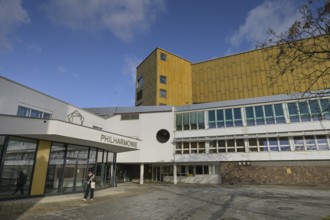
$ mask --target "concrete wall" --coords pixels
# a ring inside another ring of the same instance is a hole
[[[237,162],[221,162],[220,168],[222,183],[225,184],[274,184],[297,185],[330,185],[330,160],[326,161],[314,161],[313,163],[309,162],[299,161],[283,162],[273,162],[270,164],[267,162],[258,162],[257,164],[253,162],[249,165],[241,165]]]

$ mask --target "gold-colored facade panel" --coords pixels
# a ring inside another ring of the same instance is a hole
[[[44,141],[40,140],[39,143],[34,170],[34,177],[32,181],[31,191],[31,195],[40,195],[44,194],[45,185],[45,181],[47,173],[49,158],[51,146],[51,142],[47,141]]]

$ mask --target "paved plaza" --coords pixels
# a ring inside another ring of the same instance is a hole
[[[330,219],[330,186],[281,186],[265,185],[249,186],[180,184],[176,185],[160,183],[148,183],[141,185],[134,183],[124,183],[112,188],[96,191],[94,201],[81,201],[82,194],[63,195],[7,201],[0,201],[0,219],[6,220],[19,219],[39,220],[44,219],[51,220],[70,219],[88,219],[99,220],[103,219],[124,220],[169,220],[173,219],[188,220],[192,219],[201,220],[216,220],[273,219],[306,219],[311,220]]]

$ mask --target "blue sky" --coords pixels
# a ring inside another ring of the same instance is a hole
[[[304,0],[165,0],[0,0],[0,75],[79,107],[97,107],[134,106],[135,92],[135,69],[157,46],[193,62],[198,62],[250,50],[255,48],[256,43],[268,39],[267,31],[270,27],[279,32],[286,30],[294,20],[299,19],[298,6],[304,4]]]

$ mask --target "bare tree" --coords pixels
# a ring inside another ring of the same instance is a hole
[[[291,81],[294,82],[292,86],[294,91],[290,91],[290,93],[296,92],[300,92],[304,94],[303,96],[312,95],[323,96],[330,95],[330,0],[308,0],[300,9],[301,19],[294,22],[288,30],[282,33],[277,33],[273,30],[269,30],[270,39],[266,42],[260,43],[256,46],[259,48],[268,48],[276,45],[276,49],[270,52],[266,49],[269,53],[267,55],[267,60],[270,65],[269,78],[270,85],[276,84],[277,80],[283,76],[291,78]]]

